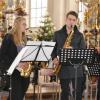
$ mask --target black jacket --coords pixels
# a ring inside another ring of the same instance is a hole
[[[65,41],[68,35],[66,29],[66,24],[65,27],[64,25],[62,29],[55,32],[54,35],[53,41],[57,43],[56,44],[54,48],[53,52],[51,56],[52,56],[52,60],[53,59],[58,55],[59,55],[59,49],[62,48],[63,48]],[[86,48],[86,46],[84,38],[82,34],[82,33],[79,32],[77,28],[75,28],[74,33],[72,40],[71,45],[73,48],[74,49],[82,49]],[[71,78],[75,77],[75,68],[74,70],[73,66],[66,65],[62,65],[61,68],[60,72],[59,73],[59,77],[62,78]],[[78,71],[78,75],[80,78],[83,74],[83,70],[82,72],[83,68],[81,67],[77,69],[80,71]]]
[[[0,66],[4,69],[2,70],[7,70],[10,66],[14,60],[18,53],[17,50],[17,48],[13,40],[13,36],[10,34],[6,34],[2,42],[2,43],[0,51]]]

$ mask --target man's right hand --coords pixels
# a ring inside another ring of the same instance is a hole
[[[100,54],[100,47],[96,47],[97,52]]]
[[[53,61],[53,65],[55,66],[59,66],[59,59],[58,58],[54,58]]]

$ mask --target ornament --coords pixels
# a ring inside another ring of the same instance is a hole
[[[2,11],[6,5],[5,0],[0,0],[0,11]]]
[[[0,20],[3,16],[3,14],[0,10]]]

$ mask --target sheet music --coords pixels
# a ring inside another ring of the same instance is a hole
[[[21,61],[47,61],[51,58],[51,54],[55,45],[55,42],[51,42],[41,41],[43,42],[39,41],[28,41],[26,46],[21,50],[11,65],[7,72],[8,75],[12,75],[13,72],[16,67],[19,63]],[[37,58],[36,57],[38,50],[39,52]]]
[[[41,41],[27,41],[26,46],[39,46],[41,43]]]
[[[25,53],[25,56],[24,54],[21,60],[24,61],[35,61],[33,60],[40,61],[47,61],[51,58],[51,54],[55,45],[55,42],[39,41],[28,41],[26,47],[27,45],[28,49]],[[36,59],[35,58],[37,54],[37,53],[39,49],[39,53]],[[41,46],[40,51],[39,48],[40,44]]]
[[[28,48],[29,47],[24,47],[19,53],[11,65],[7,72],[8,75],[11,75],[16,67],[19,63],[21,61],[22,57],[25,53]]]
[[[27,46],[40,46],[38,45],[42,44],[42,46],[55,46],[55,42],[49,41],[28,41],[26,45]]]

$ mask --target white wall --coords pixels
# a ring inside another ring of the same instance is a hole
[[[48,0],[48,11],[50,15],[51,16],[53,21],[57,31],[59,29],[65,24],[65,16],[68,11],[73,10],[77,12],[78,12],[78,3],[75,2],[75,0]]]

